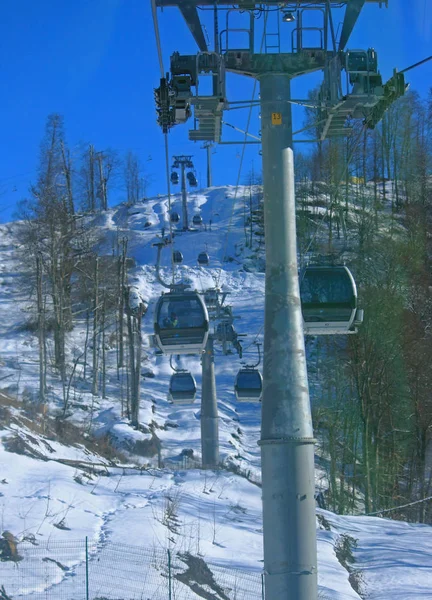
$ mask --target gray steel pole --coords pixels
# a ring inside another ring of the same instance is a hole
[[[188,227],[188,223],[187,202],[187,193],[186,186],[185,169],[185,165],[182,161],[181,166],[181,182],[182,204],[182,210],[183,230],[187,231]]]
[[[208,468],[216,467],[219,462],[218,414],[214,365],[214,347],[213,336],[209,335],[205,350],[202,356],[202,389],[201,412],[201,435],[202,457],[202,468]]]
[[[212,181],[211,162],[211,155],[212,147],[214,147],[210,144],[206,144],[207,158],[207,187],[211,187],[212,185]]]
[[[260,78],[266,260],[263,392],[261,439],[264,552],[265,594],[267,600],[317,600],[317,565],[314,469],[314,444],[308,384],[297,266],[294,177],[292,143],[291,105],[285,101],[290,98],[290,78],[282,74],[264,74]]]

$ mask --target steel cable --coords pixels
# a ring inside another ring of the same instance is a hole
[[[169,153],[168,133],[167,131],[164,135],[165,156],[167,189],[169,216],[168,215],[170,237],[171,251],[172,282],[174,284],[175,271],[174,254],[174,242],[171,218],[171,197]],[[162,80],[165,76],[165,72],[163,62],[163,57],[161,43],[157,13],[156,0],[151,0],[151,4],[153,21],[159,64]]]

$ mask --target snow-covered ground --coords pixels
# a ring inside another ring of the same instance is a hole
[[[32,393],[38,386],[37,338],[22,326],[29,304],[25,289],[18,285],[25,276],[15,225],[0,227],[0,303],[4,312],[0,325],[0,381],[8,396],[0,396],[0,531],[8,531],[24,543],[17,547],[24,560],[0,562],[0,583],[11,597],[79,598],[72,582],[82,581],[86,563],[82,543],[86,536],[91,540],[91,564],[111,559],[114,573],[130,573],[128,577],[142,582],[141,590],[129,588],[121,576],[112,577],[91,592],[93,598],[158,598],[159,580],[144,577],[142,565],[133,573],[128,552],[111,554],[116,548],[134,546],[158,552],[188,553],[201,557],[216,570],[222,567],[253,574],[249,595],[231,594],[228,598],[260,598],[259,580],[262,569],[261,487],[226,469],[215,472],[186,469],[179,457],[183,449],[192,449],[197,458],[200,454],[200,394],[193,406],[174,406],[166,401],[170,371],[168,357],[156,356],[149,342],[155,301],[162,291],[155,274],[156,251],[154,247],[163,226],[169,234],[168,200],[163,196],[132,207],[119,206],[92,220],[103,237],[102,251],[110,255],[117,239],[128,237],[128,252],[138,263],[130,274],[130,282],[150,306],[143,322],[144,345],[143,372],[155,375],[142,378],[140,422],[147,427],[152,421],[162,445],[162,458],[170,468],[156,469],[154,460],[128,452],[128,442],[150,439],[147,434],[132,429],[121,415],[121,400],[115,369],[109,372],[108,398],[93,401],[87,386],[73,388],[70,422],[100,437],[107,432],[124,448],[124,467],[115,467],[96,446],[65,443],[64,432],[57,442],[44,427],[44,414],[30,410]],[[432,598],[432,541],[431,528],[369,517],[346,517],[319,510],[317,523],[320,597],[334,600],[355,598],[407,600]],[[176,268],[176,280],[186,280],[199,291],[216,286],[228,294],[226,302],[233,306],[236,330],[243,335],[244,361],[254,362],[257,354],[253,341],[263,342],[264,274],[240,269],[250,251],[244,248],[244,189],[222,187],[199,191],[190,197],[189,215],[200,214],[206,224],[186,233],[175,227],[175,248],[183,252],[184,264]],[[260,467],[259,439],[260,405],[236,403],[232,384],[241,363],[236,354],[224,356],[220,346],[216,346],[215,367],[218,391],[220,458],[238,468],[253,481],[259,481]],[[84,327],[78,327],[68,336],[69,355],[83,346]],[[201,369],[198,357],[183,357],[182,365],[194,374],[200,391]],[[52,377],[49,412],[61,405],[60,384]],[[33,567],[31,577],[25,578],[26,564],[31,565],[32,547],[41,549],[38,564],[50,565],[45,569]],[[171,278],[169,249],[162,252],[162,274],[168,282]],[[208,251],[211,263],[205,268],[197,266],[198,252]],[[178,581],[177,598],[198,598],[187,586],[188,597]],[[174,196],[172,209],[181,214],[180,196]],[[7,398],[27,398],[25,414],[22,405]],[[324,475],[317,471],[317,483]],[[177,459],[180,468],[172,468]]]

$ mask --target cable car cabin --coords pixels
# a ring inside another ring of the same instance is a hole
[[[171,402],[175,404],[182,404],[193,403],[195,400],[197,388],[196,387],[196,383],[194,378],[190,372],[176,372],[171,377],[169,386],[168,399]]]
[[[154,322],[155,339],[159,348],[166,354],[199,354],[203,351],[207,341],[209,324],[207,310],[203,300],[197,292],[187,291],[183,292],[170,292],[162,295],[159,299],[156,306]]]
[[[178,223],[180,221],[180,217],[178,213],[176,212],[172,212],[170,218],[172,223]]]
[[[356,326],[362,323],[364,311],[357,309],[357,291],[354,279],[349,269],[344,266],[310,266],[305,268],[301,275],[300,282],[300,293],[305,334],[313,335],[332,334],[348,334],[357,332]]]
[[[174,264],[181,264],[183,261],[183,257],[182,253],[178,250],[174,250],[173,252],[172,259]]]
[[[201,252],[198,256],[197,261],[199,265],[205,265],[209,264],[209,256],[207,252]]]
[[[197,214],[195,215],[194,215],[192,220],[194,225],[201,225],[203,221],[201,215]]]
[[[198,184],[195,175],[191,170],[190,172],[188,172],[186,176],[191,187],[196,187]]]
[[[179,182],[179,176],[177,172],[173,171],[171,174],[170,179],[172,184],[177,185]]]
[[[247,368],[247,367],[239,370],[238,374],[237,374],[234,387],[237,401],[254,402],[261,401],[262,395],[262,377],[260,372],[253,368]]]

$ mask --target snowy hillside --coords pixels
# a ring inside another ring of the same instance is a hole
[[[170,232],[168,199],[160,196],[129,208],[122,205],[96,217],[84,217],[101,234],[101,254],[111,255],[118,239],[128,238],[128,253],[137,263],[128,273],[129,282],[149,307],[143,321],[143,362],[139,420],[142,430],[133,429],[122,415],[122,392],[115,367],[115,350],[108,350],[107,398],[94,398],[84,381],[73,383],[66,421],[55,417],[62,413],[63,392],[59,380],[51,374],[48,406],[39,406],[34,400],[38,386],[38,348],[36,335],[25,325],[29,314],[27,287],[21,285],[27,276],[20,244],[19,223],[0,227],[0,299],[3,317],[0,323],[0,379],[4,393],[0,398],[0,499],[2,539],[0,545],[0,598],[85,598],[77,583],[83,581],[85,569],[84,539],[88,537],[92,547],[90,571],[109,560],[117,576],[90,582],[90,598],[168,598],[160,580],[138,565],[135,572],[127,551],[110,554],[117,548],[136,547],[150,551],[198,556],[213,570],[216,579],[228,581],[227,569],[234,569],[239,583],[235,594],[232,582],[222,590],[203,586],[208,595],[197,594],[192,579],[177,578],[176,598],[261,598],[262,544],[260,472],[260,404],[236,404],[233,387],[240,360],[236,354],[225,356],[216,344],[215,366],[218,398],[220,454],[225,467],[215,472],[198,470],[184,454],[185,450],[200,462],[200,400],[201,368],[198,356],[183,357],[181,364],[195,375],[199,394],[194,405],[176,406],[166,401],[171,370],[168,357],[157,355],[150,344],[155,302],[163,289],[155,275],[156,250],[152,245]],[[411,525],[372,517],[345,517],[317,509],[320,598],[339,600],[354,598],[409,600],[432,598],[432,539],[430,526]],[[236,329],[243,337],[244,362],[256,362],[255,341],[263,343],[264,275],[251,259],[247,271],[242,268],[252,251],[245,247],[243,188],[225,187],[202,190],[190,196],[189,215],[200,214],[204,224],[186,233],[173,225],[175,248],[183,253],[184,264],[175,268],[175,279],[185,281],[199,291],[215,286],[228,293],[226,303],[232,304]],[[68,335],[67,348],[70,360],[79,353],[85,338],[84,320]],[[172,277],[169,249],[162,252],[162,276],[168,283]],[[209,253],[210,263],[206,268],[196,266],[199,251]],[[326,485],[324,471],[316,469],[317,490]],[[18,544],[15,555],[7,541],[9,531]],[[172,209],[181,214],[180,196],[174,196]],[[160,469],[152,443],[160,441]],[[309,208],[317,216],[320,207]],[[120,573],[130,573],[123,581]]]

